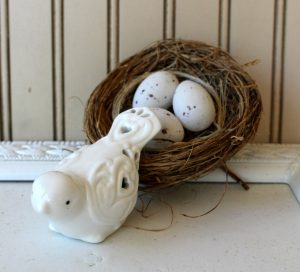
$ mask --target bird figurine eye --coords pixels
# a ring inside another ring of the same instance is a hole
[[[71,204],[70,203],[70,200],[68,200],[64,203],[67,205]]]
[[[128,181],[126,177],[123,177],[122,182],[122,187],[123,189],[127,189],[129,186],[129,185]]]

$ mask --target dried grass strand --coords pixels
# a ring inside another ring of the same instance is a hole
[[[195,215],[181,214],[182,216],[195,219],[196,218],[202,217],[209,214],[218,208],[221,203],[222,202],[227,191],[228,183],[228,174],[229,176],[228,168],[225,168],[226,176],[226,178],[224,190],[221,196],[216,204],[209,210],[199,215]]]
[[[217,203],[212,208],[205,212],[199,215],[194,215],[184,214],[186,213],[180,214],[185,217],[194,219],[197,218],[202,217],[209,214],[218,208],[221,203],[222,202],[227,191],[228,184],[227,180],[225,183],[224,190]]]
[[[174,211],[172,205],[167,202],[160,197],[159,200],[167,206],[169,207],[171,214],[171,218],[170,222],[166,227],[160,228],[146,228],[138,226],[137,226],[130,225],[126,224],[122,226],[132,228],[139,230],[153,232],[159,232],[164,231],[168,229],[173,225],[174,217]]]

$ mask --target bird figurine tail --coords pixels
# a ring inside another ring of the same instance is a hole
[[[129,144],[134,145],[141,149],[158,133],[161,128],[160,122],[158,118],[151,109],[144,107],[139,108],[134,108],[126,111],[118,115],[114,120],[111,128],[107,136],[110,141],[117,142],[124,141]]]

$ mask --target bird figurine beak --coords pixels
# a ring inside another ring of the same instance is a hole
[[[44,214],[49,214],[50,212],[50,206],[48,202],[44,202],[41,207],[41,212]]]
[[[47,201],[47,196],[45,193],[42,195],[36,194],[38,193],[33,193],[32,195],[31,202],[34,209],[37,213],[42,214],[49,214],[50,212],[50,204],[48,199]]]
[[[50,214],[50,206],[48,201],[44,200],[45,201],[42,201],[38,208],[38,212],[42,214]]]

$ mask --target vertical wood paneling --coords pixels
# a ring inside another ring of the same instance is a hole
[[[283,107],[282,140],[285,143],[300,143],[300,128],[298,120],[300,115],[300,86],[299,81],[300,75],[299,68],[300,58],[299,35],[300,23],[299,19],[300,7],[300,2],[297,0],[289,0],[287,2],[287,6],[286,31],[285,59],[284,68],[284,88]]]
[[[283,92],[283,68],[284,63],[285,29],[286,7],[286,0],[275,0],[274,13],[274,28],[273,45],[272,64],[271,100],[270,132],[270,142],[277,143],[281,142],[282,140],[281,130],[282,126]]]
[[[164,0],[163,15],[163,38],[174,38],[176,33],[176,0]]]
[[[109,22],[108,20],[109,26],[108,32],[109,46],[108,50],[109,52],[108,60],[109,62],[109,71],[113,70],[118,64],[119,62],[119,21],[120,17],[119,13],[120,9],[120,1],[118,0],[108,0],[108,10]]]
[[[218,44],[223,50],[228,51],[230,50],[230,36],[231,10],[231,0],[219,0],[219,25],[218,30],[219,28],[218,39]]]
[[[52,0],[52,65],[53,73],[52,71],[53,81],[53,122],[54,120],[53,129],[53,138],[56,140],[61,140],[65,139],[65,132],[64,111],[65,106],[64,79],[64,60],[63,56],[64,50],[64,26],[63,22],[64,8],[64,4],[63,0]]]
[[[176,36],[180,38],[188,39],[192,39],[202,41],[209,44],[217,46],[218,44],[219,15],[219,0],[212,0],[208,1],[198,0],[177,0],[176,5]]]
[[[106,73],[107,65],[107,5],[106,1],[90,0],[85,1],[77,0],[64,0],[64,40],[65,82],[65,113],[66,139],[84,139],[83,126],[83,115],[86,102],[91,92],[104,77]]]
[[[12,138],[11,110],[11,93],[10,70],[10,46],[9,33],[10,29],[9,22],[9,0],[1,0],[0,3],[0,65],[0,74],[1,78],[0,87],[0,101],[1,105],[0,114],[0,130],[2,140],[11,140]]]
[[[2,21],[5,16],[5,13],[3,12],[4,8],[3,1],[1,0],[0,3],[0,141],[4,140],[4,136],[3,125],[4,124],[3,107],[4,106],[2,96],[3,96],[2,91],[3,93],[3,88],[2,83],[3,79],[2,58],[3,54],[2,53],[2,49],[3,31],[3,23]]]
[[[300,130],[291,119],[300,114],[300,94],[297,80],[298,64],[300,60],[298,14],[300,10],[299,1],[295,0],[146,0],[46,0],[42,1],[36,0],[19,1],[15,0],[0,0],[1,28],[0,72],[1,76],[0,99],[0,139],[58,139],[84,139],[82,130],[84,106],[92,90],[105,76],[106,72],[111,70],[121,61],[158,39],[175,37],[200,40],[227,49],[235,59],[242,64],[257,59],[261,60],[259,64],[245,68],[257,82],[263,98],[264,110],[263,118],[256,138],[257,142],[300,142]]]
[[[51,1],[30,0],[24,1],[10,0],[10,41],[11,63],[11,87],[13,140],[26,139],[52,139],[53,131],[52,100],[52,79],[51,34]]]
[[[3,115],[3,109],[2,92],[2,83],[1,85],[2,80],[1,77],[0,78],[0,141],[3,141],[4,139],[3,122],[4,124]],[[1,76],[1,70],[2,70],[1,65],[1,60],[0,63],[0,76]],[[0,61],[1,59],[1,49],[0,51]],[[1,41],[1,37],[0,39]]]
[[[256,141],[261,142],[268,142],[269,138],[270,118],[270,113],[272,66],[273,25],[274,5],[274,1],[272,0],[259,1],[253,0],[231,0],[230,47],[230,51],[233,57],[242,64],[258,58],[261,63],[245,69],[249,72],[256,81],[262,95],[264,110],[263,117],[256,137]]]
[[[152,42],[163,38],[163,0],[121,0],[120,3],[120,61],[127,57],[139,51],[147,45]]]

